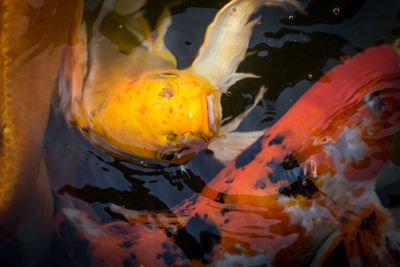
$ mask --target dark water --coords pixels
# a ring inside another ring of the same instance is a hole
[[[245,110],[252,102],[261,84],[269,88],[261,102],[240,126],[240,131],[248,131],[264,129],[272,125],[318,80],[328,71],[341,62],[343,56],[352,56],[369,47],[384,43],[391,44],[395,39],[400,38],[400,1],[392,0],[314,0],[301,2],[308,14],[301,14],[284,10],[275,7],[263,8],[253,16],[262,16],[261,24],[255,26],[249,47],[248,55],[239,67],[239,71],[253,73],[262,76],[258,79],[246,79],[232,86],[230,95],[224,95],[222,101],[224,117],[236,116]],[[52,108],[44,144],[44,153],[54,192],[55,204],[68,197],[83,206],[93,208],[100,220],[107,222],[121,220],[121,216],[110,211],[110,204],[119,205],[129,209],[155,211],[166,210],[201,190],[224,166],[215,160],[211,151],[207,150],[202,151],[185,165],[186,173],[178,166],[136,158],[132,156],[130,160],[124,160],[113,157],[91,144],[75,127],[70,125],[56,108]],[[191,65],[203,40],[206,28],[213,19],[216,13],[227,1],[186,0],[176,4],[171,10],[173,22],[166,36],[166,45],[178,60],[178,68],[185,68]],[[72,249],[59,240],[55,239],[50,253],[44,259],[41,265],[71,266],[77,263],[69,260],[68,251]],[[385,206],[400,207],[400,183],[397,187],[383,188],[378,192]],[[171,1],[149,1],[143,9],[149,21],[154,25],[164,6]],[[103,1],[87,0],[85,10],[84,18],[89,26],[95,21]],[[81,246],[77,240],[75,245],[72,229],[65,229],[66,235],[70,235],[69,246]],[[332,257],[339,258],[346,262],[339,248]],[[11,263],[22,264],[21,260],[11,256]],[[114,37],[116,41],[130,37],[122,34]],[[83,264],[87,260],[85,255],[77,255],[75,259],[82,259]],[[110,28],[115,21],[104,21]],[[142,160],[146,164],[138,164]]]

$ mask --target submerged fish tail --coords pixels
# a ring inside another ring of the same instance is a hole
[[[226,90],[237,81],[249,77],[257,77],[255,74],[235,73],[239,65],[244,58],[248,47],[253,27],[260,19],[249,21],[251,15],[262,6],[292,6],[297,8],[301,7],[296,0],[233,0],[219,11],[214,20],[209,26],[206,34],[205,41],[201,47],[198,55],[191,67],[194,72],[208,78],[216,87],[222,90]]]

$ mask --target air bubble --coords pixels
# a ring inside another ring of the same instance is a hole
[[[232,10],[234,12],[236,12],[237,9],[233,7]]]
[[[332,11],[332,13],[336,16],[340,15],[341,10],[340,7],[334,7]]]
[[[291,21],[293,21],[294,20],[294,16],[293,15],[289,15],[288,19]]]

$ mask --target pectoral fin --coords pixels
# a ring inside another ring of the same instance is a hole
[[[257,140],[260,136],[264,134],[265,129],[259,131],[245,132],[241,132],[235,131],[238,127],[244,118],[248,115],[261,100],[267,89],[265,87],[261,87],[256,97],[255,97],[253,105],[248,109],[234,119],[232,121],[221,127],[220,131],[221,137],[213,139],[209,144],[208,148],[214,152],[214,157],[222,163],[226,165],[248,146]]]

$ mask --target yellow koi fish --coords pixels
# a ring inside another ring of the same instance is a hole
[[[184,163],[221,136],[229,136],[237,127],[241,120],[248,114],[249,110],[224,127],[221,127],[222,118],[221,95],[239,80],[257,76],[253,74],[236,72],[239,65],[245,57],[253,27],[260,19],[250,20],[250,16],[262,6],[300,6],[295,0],[235,0],[230,2],[219,11],[212,23],[208,28],[204,42],[193,64],[188,69],[178,70],[175,58],[164,45],[164,37],[171,23],[170,13],[165,10],[154,33],[147,33],[149,28],[140,12],[141,5],[136,6],[135,23],[142,24],[143,31],[131,33],[143,41],[128,54],[121,53],[120,49],[98,33],[89,42],[85,41],[85,34],[81,34],[82,44],[87,43],[87,51],[83,45],[82,49],[72,48],[71,57],[80,58],[81,62],[66,61],[64,80],[61,90],[72,93],[61,101],[67,103],[69,98],[71,102],[68,118],[76,122],[95,144],[111,152],[119,154],[127,153],[150,159],[154,159],[179,164]],[[216,153],[216,157],[226,163],[263,133],[262,131],[244,134],[236,140],[235,148],[229,147],[229,154],[223,147],[229,142],[215,142],[212,147]],[[117,14],[118,1],[107,1],[100,15],[100,19],[107,14],[107,9]],[[255,99],[255,104],[260,100],[266,89],[261,88],[259,94]],[[81,58],[86,55],[88,64]]]

